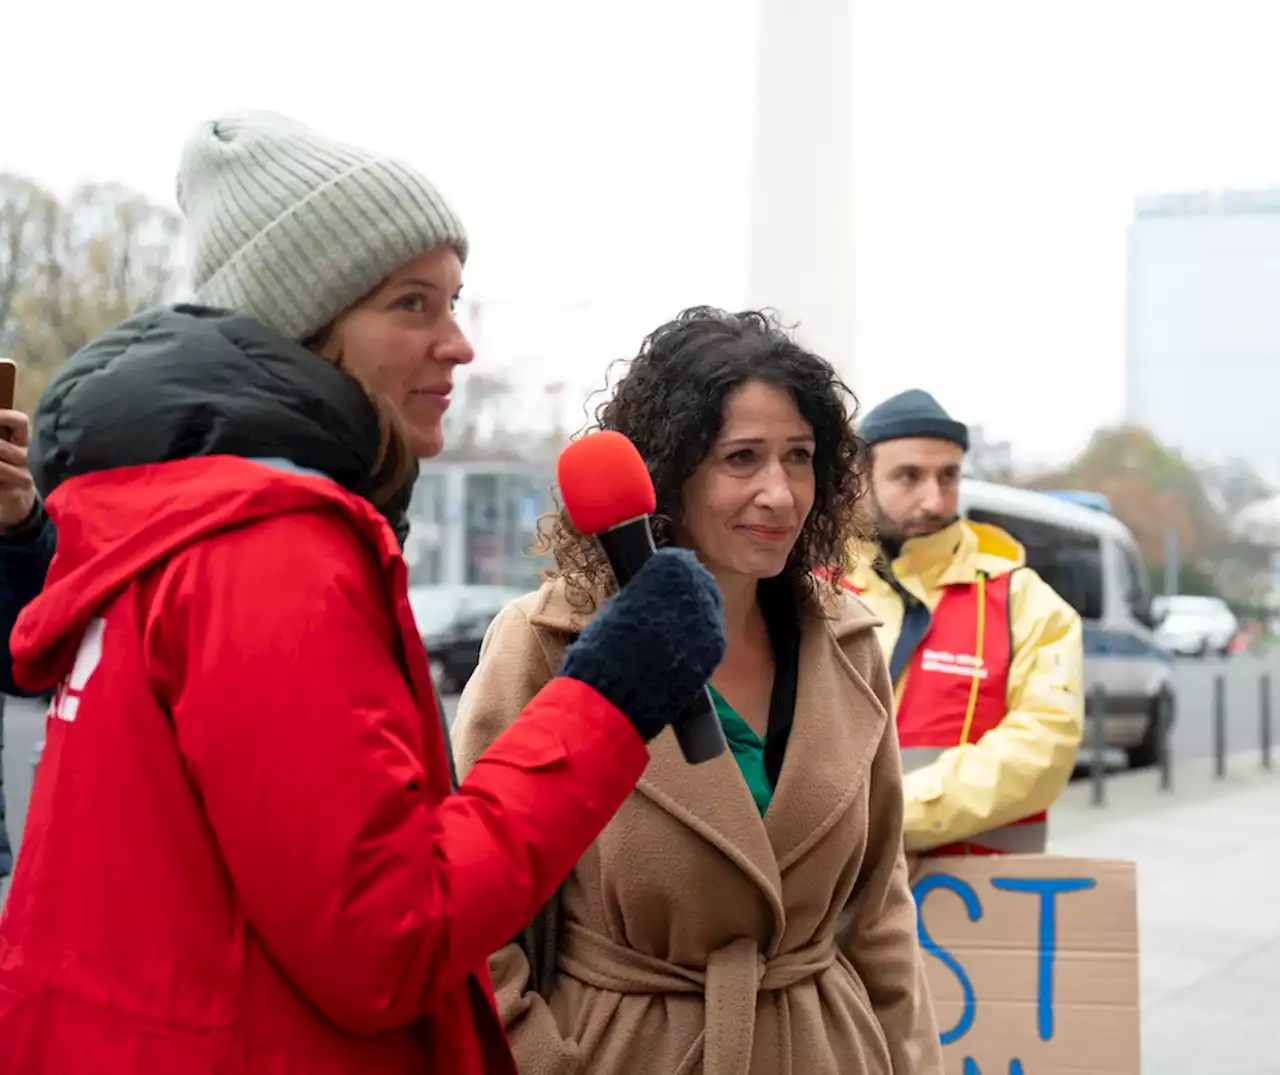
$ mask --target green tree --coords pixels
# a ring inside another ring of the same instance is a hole
[[[1067,488],[1096,491],[1108,497],[1115,515],[1131,529],[1146,563],[1154,593],[1164,591],[1167,535],[1171,528],[1177,535],[1179,560],[1177,576],[1178,593],[1220,595],[1242,610],[1266,604],[1271,590],[1271,548],[1244,540],[1232,532],[1229,519],[1240,507],[1271,494],[1267,484],[1243,463],[1234,463],[1201,472],[1142,428],[1122,427],[1097,431],[1085,451],[1063,470],[1038,477],[1031,486],[1042,489]]]
[[[1148,431],[1133,426],[1099,430],[1084,451],[1066,469],[1038,477],[1030,484],[1039,489],[1068,488],[1095,491],[1108,497],[1115,515],[1130,528],[1148,565],[1163,564],[1167,531],[1171,526],[1176,532],[1183,562],[1211,576],[1211,565],[1227,538],[1226,520],[1211,500],[1197,471],[1178,453],[1164,446]]]

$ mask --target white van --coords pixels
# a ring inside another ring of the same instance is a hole
[[[1086,689],[1101,688],[1107,700],[1104,736],[1107,746],[1124,750],[1131,766],[1153,765],[1157,759],[1157,728],[1162,717],[1170,728],[1174,718],[1173,657],[1155,638],[1152,600],[1142,559],[1130,530],[1111,514],[1105,498],[1092,493],[1040,493],[965,478],[961,483],[960,510],[966,518],[1000,527],[1025,546],[1027,563],[1079,612],[1083,619]]]

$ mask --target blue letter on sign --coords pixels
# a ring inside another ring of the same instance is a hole
[[[975,1061],[971,1057],[966,1057],[964,1061],[962,1075],[982,1075]],[[1008,1075],[1024,1075],[1024,1069],[1020,1060],[1016,1059],[1010,1061],[1008,1071]]]
[[[964,970],[954,957],[932,940],[925,925],[923,911],[925,897],[935,889],[946,889],[961,897],[971,922],[976,922],[982,917],[982,908],[976,893],[970,885],[953,876],[941,873],[932,873],[919,880],[913,888],[918,910],[918,934],[921,947],[949,968],[959,981],[964,997],[962,1014],[955,1026],[940,1035],[941,1044],[945,1046],[961,1038],[971,1030],[975,1017],[976,1003],[974,989]]]
[[[1016,893],[1035,893],[1041,895],[1038,939],[1037,1023],[1039,1035],[1042,1041],[1052,1040],[1054,1025],[1053,986],[1053,966],[1056,953],[1056,907],[1055,898],[1057,894],[1084,891],[1096,887],[1096,880],[1084,878],[999,878],[991,882],[996,889]]]

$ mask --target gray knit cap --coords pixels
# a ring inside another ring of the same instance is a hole
[[[462,222],[428,180],[406,164],[327,139],[297,121],[269,112],[240,112],[201,124],[185,145],[177,183],[177,199],[188,221],[194,259],[192,279],[196,302],[250,315],[288,338],[304,339],[330,322],[403,264],[439,246],[452,245],[465,261],[468,244]]]
[[[867,444],[872,446],[892,440],[914,438],[942,440],[954,443],[967,453],[969,445],[969,431],[965,424],[952,418],[930,394],[920,389],[909,389],[884,401],[866,413],[859,424],[858,433]]]

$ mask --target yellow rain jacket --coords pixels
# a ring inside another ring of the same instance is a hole
[[[905,774],[905,848],[912,853],[966,840],[1049,808],[1063,790],[1074,768],[1083,730],[1084,705],[1083,638],[1079,615],[1026,564],[1023,547],[1008,534],[994,526],[962,520],[938,533],[907,541],[891,569],[899,584],[934,612],[947,584],[976,583],[980,571],[992,578],[1014,572],[1008,589],[1012,650],[1007,689],[1007,716],[977,741],[950,748],[929,765]],[[903,601],[874,569],[878,549],[866,545],[856,550],[857,566],[849,581],[884,624],[877,632],[887,660],[892,655],[903,620]],[[907,672],[895,684],[895,700],[901,700]]]

